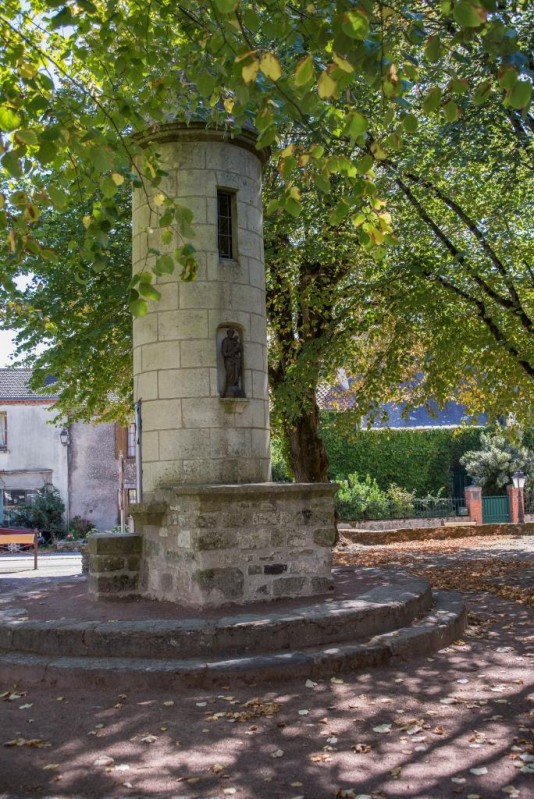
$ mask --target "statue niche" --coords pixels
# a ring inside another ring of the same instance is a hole
[[[243,353],[241,340],[237,330],[233,327],[229,326],[224,328],[220,328],[218,332],[224,334],[220,344],[220,354],[222,358],[222,371],[220,383],[222,387],[220,394],[221,398],[245,398],[243,386]]]

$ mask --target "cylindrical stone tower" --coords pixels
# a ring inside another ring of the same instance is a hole
[[[160,276],[154,281],[162,299],[151,304],[146,316],[134,320],[134,397],[142,406],[142,440],[143,490],[147,496],[164,484],[230,484],[266,482],[270,477],[265,288],[262,222],[261,178],[264,155],[255,149],[255,136],[251,131],[234,134],[195,123],[190,125],[168,124],[146,137],[162,156],[162,166],[167,174],[157,188],[147,185],[133,192],[133,273],[147,271],[157,257],[154,251],[169,252],[184,244],[176,236],[171,243],[162,244],[160,220],[165,208],[163,198],[167,196],[193,212],[194,245],[197,255],[198,271],[195,281],[184,282],[177,269],[174,274]]]

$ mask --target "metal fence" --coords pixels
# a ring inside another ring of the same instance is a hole
[[[352,502],[350,509],[340,507],[342,518],[350,516],[350,520],[373,521],[395,519],[430,518],[441,518],[461,516],[467,516],[467,509],[464,498],[439,498],[434,497],[425,499],[414,498],[409,502],[372,501],[359,508]]]
[[[526,514],[534,514],[534,489],[530,488],[526,488],[524,492],[524,509]]]

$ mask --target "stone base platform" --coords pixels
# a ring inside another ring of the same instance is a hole
[[[244,605],[272,599],[317,596],[332,591],[331,553],[336,537],[333,496],[337,488],[335,484],[289,484],[260,483],[225,485],[171,485],[162,487],[147,497],[147,502],[132,506],[136,536],[102,534],[89,537],[90,590],[98,598],[135,595],[202,608],[235,604]]]
[[[371,667],[432,652],[450,644],[463,633],[467,616],[460,595],[442,592],[433,595],[427,581],[402,574],[376,569],[335,569],[333,595],[322,600],[300,599],[263,603],[248,609],[191,611],[171,603],[135,600],[96,601],[88,595],[86,578],[32,581],[31,589],[13,591],[0,605],[0,677],[7,680],[64,685],[88,684],[135,688],[156,680],[160,688],[204,687],[298,677],[315,678]],[[56,607],[56,617],[49,616]]]

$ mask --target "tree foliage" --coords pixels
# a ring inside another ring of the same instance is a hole
[[[502,427],[481,434],[481,449],[466,452],[460,460],[473,480],[474,484],[482,486],[487,494],[492,495],[504,493],[507,485],[512,485],[514,472],[521,471],[527,476],[530,488],[534,480],[534,451],[525,444],[522,433],[516,429],[508,430]]]
[[[266,183],[268,304],[272,340],[270,374],[277,419],[283,427],[298,478],[319,479],[327,472],[319,437],[315,387],[349,362],[357,416],[370,411],[380,401],[393,398],[420,404],[432,396],[442,402],[456,392],[471,410],[529,415],[534,358],[532,348],[532,142],[533,6],[525,0],[450,0],[385,4],[377,0],[293,3],[224,1],[175,3],[104,0],[7,0],[0,14],[0,27],[6,45],[0,54],[0,119],[3,198],[0,219],[9,253],[2,261],[6,287],[21,260],[36,258],[53,264],[60,276],[66,239],[65,283],[81,280],[71,299],[86,309],[62,344],[81,367],[63,383],[77,386],[64,405],[106,414],[106,404],[83,397],[83,368],[91,382],[97,378],[95,361],[85,364],[72,342],[92,335],[89,294],[95,298],[94,318],[107,320],[123,275],[113,246],[124,210],[123,194],[130,186],[159,185],[162,173],[156,150],[137,136],[170,121],[197,119],[233,130],[252,123],[259,133],[258,147],[271,147],[273,173]],[[157,296],[157,276],[178,265],[186,279],[194,275],[194,218],[161,192],[152,219],[162,230],[163,249],[149,252],[145,271],[130,284],[128,297],[132,311],[141,315]],[[114,340],[110,327],[98,341],[111,369],[96,385],[126,386],[124,328]],[[71,231],[54,239],[46,222],[59,214],[71,219]],[[51,302],[30,293],[26,299],[53,319]],[[67,374],[67,362],[56,359],[54,372]]]
[[[78,260],[78,221],[81,209],[75,204],[61,213],[50,211],[42,215],[37,226],[39,233],[57,255],[46,259],[39,253],[26,255],[19,268],[31,281],[25,288],[3,292],[3,326],[17,330],[15,340],[17,357],[33,369],[31,387],[40,392],[60,395],[54,409],[66,420],[115,420],[126,422],[131,417],[132,397],[132,342],[131,319],[127,304],[128,288],[131,272],[131,237],[130,202],[123,196],[120,217],[109,234],[107,261],[99,271],[83,269]],[[46,378],[52,375],[57,379],[52,385]]]
[[[107,259],[108,234],[118,216],[117,189],[124,184],[160,183],[161,171],[154,148],[144,146],[134,134],[174,119],[185,121],[200,115],[210,124],[242,126],[251,120],[260,133],[258,147],[273,146],[285,185],[275,205],[296,217],[301,212],[301,183],[314,185],[328,197],[333,177],[342,176],[346,188],[335,209],[338,217],[351,216],[361,206],[369,215],[368,228],[358,232],[363,246],[376,246],[381,226],[374,213],[375,183],[373,168],[401,149],[417,129],[419,117],[436,114],[452,125],[467,107],[477,107],[492,97],[503,105],[516,126],[528,127],[532,91],[528,23],[533,21],[529,0],[444,0],[440,2],[389,4],[376,0],[284,3],[279,0],[252,3],[228,0],[141,3],[137,0],[6,0],[0,13],[0,30],[4,44],[0,56],[0,123],[4,193],[0,220],[14,257],[43,245],[34,235],[34,224],[45,208],[64,209],[72,192],[84,203],[98,185],[102,198],[84,217],[79,259],[99,269]],[[192,219],[163,194],[159,225],[168,233],[169,253],[153,252],[147,265],[158,272],[166,255],[190,272],[190,248],[183,249]],[[312,138],[301,146],[298,141],[282,147],[281,131],[289,124]],[[143,313],[151,291],[132,285],[131,303],[136,313]],[[342,141],[348,144],[349,156],[344,160],[331,152]],[[39,176],[54,168],[55,179],[43,188]]]

